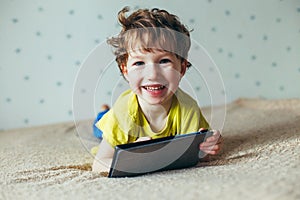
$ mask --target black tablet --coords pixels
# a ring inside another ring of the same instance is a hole
[[[111,166],[108,177],[124,177],[135,176],[153,172],[175,169],[185,168],[189,167],[194,166],[198,163],[199,159],[199,144],[204,141],[206,137],[212,136],[212,131],[205,131],[173,136],[145,141],[139,142],[120,145],[116,146]]]

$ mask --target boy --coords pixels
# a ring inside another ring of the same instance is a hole
[[[187,60],[188,52],[191,44],[189,32],[184,25],[182,25],[176,16],[171,14],[164,10],[154,9],[150,10],[146,9],[142,9],[138,10],[127,17],[125,15],[129,10],[127,6],[118,13],[118,19],[122,26],[122,30],[119,35],[108,40],[108,44],[112,45],[115,49],[116,60],[123,76],[129,84],[130,89],[121,94],[113,106],[96,125],[103,133],[103,139],[99,145],[99,149],[94,161],[92,169],[97,172],[108,171],[110,167],[112,158],[114,151],[113,147],[120,144],[135,142],[180,134],[184,134],[198,131],[200,129],[208,129],[209,125],[203,116],[195,100],[179,88],[179,84],[187,69],[191,65]],[[214,134],[198,147],[199,149],[208,154],[216,154],[220,151],[221,142],[220,131],[214,131]]]

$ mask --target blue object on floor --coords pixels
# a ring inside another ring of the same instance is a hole
[[[95,120],[94,119],[93,128],[93,132],[94,136],[100,139],[102,139],[102,136],[103,132],[94,125],[104,116],[105,112],[106,113],[110,110],[109,109],[99,112]]]

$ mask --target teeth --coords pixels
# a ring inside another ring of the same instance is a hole
[[[155,87],[149,86],[145,86],[146,89],[151,91],[160,90],[164,88],[164,86]]]

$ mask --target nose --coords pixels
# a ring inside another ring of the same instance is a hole
[[[148,80],[154,80],[158,78],[160,74],[160,68],[158,64],[156,63],[150,63],[152,64],[148,64],[146,67],[145,74],[146,72],[145,76],[146,76]]]

